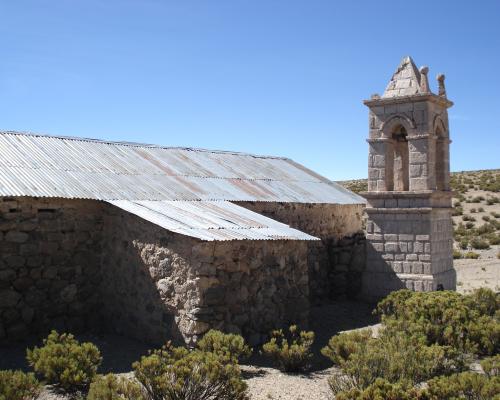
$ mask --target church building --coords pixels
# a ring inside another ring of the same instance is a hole
[[[405,58],[382,95],[364,101],[370,110],[368,191],[361,197],[300,164],[282,157],[197,149],[14,132],[0,132],[0,342],[19,339],[31,334],[44,335],[49,329],[76,332],[92,329],[109,330],[158,345],[169,339],[191,345],[211,328],[242,334],[253,344],[261,342],[270,330],[294,323],[307,327],[310,306],[347,298],[375,299],[403,286],[415,290],[453,289],[455,284],[451,253],[451,193],[449,189],[449,139],[447,109],[452,105],[445,93],[443,76],[439,76],[439,95],[430,92],[426,67],[418,71],[410,58]],[[363,217],[367,201],[366,236]]]

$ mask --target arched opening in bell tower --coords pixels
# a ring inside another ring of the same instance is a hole
[[[435,158],[435,166],[436,188],[438,190],[446,190],[446,184],[445,179],[447,171],[446,170],[446,144],[444,134],[440,127],[437,127],[436,131]]]
[[[391,161],[392,167],[390,172],[389,170],[390,178],[389,182],[391,182],[393,187],[388,190],[401,191],[409,191],[409,156],[407,135],[408,136],[406,129],[402,125],[398,125],[393,131],[391,136],[392,146],[392,163]]]

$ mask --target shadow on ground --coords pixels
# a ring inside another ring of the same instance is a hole
[[[377,319],[371,314],[373,306],[365,303],[349,301],[340,301],[331,304],[312,308],[309,328],[315,332],[316,336],[315,343],[313,348],[314,354],[311,371],[312,372],[327,368],[332,365],[320,352],[321,348],[325,346],[332,336],[342,331],[366,327],[378,323]],[[113,372],[118,373],[123,373],[131,371],[133,362],[139,360],[142,355],[146,355],[151,346],[133,339],[111,334],[86,334],[82,335],[76,335],[79,341],[89,341],[97,345],[103,357],[103,362],[100,369],[101,373]],[[26,341],[5,346],[0,346],[0,369],[16,369],[29,370],[25,357],[27,348],[41,345],[41,339],[32,338]],[[272,367],[271,361],[259,354],[259,349],[255,349],[252,357],[243,363],[260,367]]]
[[[311,309],[309,330],[315,331],[315,341],[313,347],[314,356],[309,372],[314,372],[326,369],[334,365],[326,357],[322,356],[320,351],[328,342],[331,337],[341,332],[356,329],[365,328],[378,323],[378,318],[371,314],[376,305],[366,303],[346,300],[347,301],[337,301],[330,304],[314,307]],[[273,365],[271,361],[259,353],[259,349],[254,349],[254,353],[250,359],[242,363],[262,367],[272,367]]]
[[[85,334],[76,336],[79,341],[89,341],[95,344],[99,349],[103,358],[103,362],[99,372],[103,373],[112,372],[119,373],[130,372],[132,368],[131,364],[135,361],[139,360],[142,355],[146,355],[151,346],[138,341],[121,336],[110,334]],[[11,344],[7,346],[0,346],[0,370],[7,369],[17,369],[28,370],[29,368],[25,358],[26,352],[26,348],[31,348],[36,345],[41,346],[41,339],[32,338],[23,342]]]

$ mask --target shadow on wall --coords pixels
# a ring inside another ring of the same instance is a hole
[[[420,255],[407,250],[407,252],[401,252],[401,248],[395,243],[375,243],[369,240],[366,245],[367,253],[366,269],[363,274],[362,293],[362,298],[371,302],[375,302],[387,296],[390,292],[402,289],[407,289],[416,291],[453,290],[453,286],[456,281],[456,271],[450,268],[432,275],[431,270],[431,261],[425,262],[419,261]],[[413,243],[409,242],[405,246],[413,246]]]
[[[180,246],[169,232],[127,213],[107,207],[105,211],[105,221],[103,250],[101,264],[101,297],[99,314],[104,329],[149,343],[157,345],[162,344],[169,340],[179,343],[184,342],[179,325],[183,313],[190,305],[190,296],[193,291],[192,279],[189,268],[189,259],[191,255],[190,239],[186,238],[187,245]]]

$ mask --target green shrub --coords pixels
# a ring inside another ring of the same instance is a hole
[[[467,229],[472,229],[474,227],[474,223],[472,222],[466,222],[466,224],[465,225]]]
[[[468,215],[463,215],[462,218],[463,221],[471,221],[473,222],[477,220],[473,217]]]
[[[478,212],[484,212],[485,211],[483,207],[479,207],[478,210]]]
[[[364,350],[372,336],[372,332],[371,329],[364,329],[344,333],[334,336],[329,340],[328,345],[321,350],[321,353],[328,358],[335,364],[339,365],[347,360],[351,354],[362,351]]]
[[[35,347],[33,350],[27,349],[27,359],[29,363],[33,368],[35,372],[43,376],[49,383],[57,385],[67,391],[86,389],[96,375],[99,366],[102,360],[100,353],[96,346],[91,343],[84,343],[80,344],[71,334],[59,334],[53,330],[43,342],[44,344],[41,348]]]
[[[251,349],[245,344],[245,340],[240,335],[230,334],[225,334],[216,330],[211,330],[204,335],[204,337],[198,342],[197,346],[201,351],[212,352],[224,357],[237,361],[247,358],[251,355]]]
[[[496,376],[500,376],[500,354],[490,357],[486,358],[480,362],[480,364],[485,374],[491,377]]]
[[[494,354],[500,350],[499,321],[491,315],[491,310],[487,312],[484,309],[483,299],[487,298],[491,300],[491,296],[497,296],[488,289],[482,289],[481,293],[476,291],[466,296],[450,291],[430,292],[426,293],[403,290],[392,293],[378,304],[376,311],[381,317],[386,326],[396,326],[405,331],[417,335],[421,334],[426,337],[428,345],[435,344],[446,346],[451,346],[461,351],[487,355]]]
[[[403,290],[394,291],[392,292],[377,304],[374,314],[382,317],[386,317],[403,318],[407,307],[406,305],[409,300],[416,295],[416,292],[411,291],[407,289],[401,289]]]
[[[419,390],[412,388],[407,388],[405,385],[389,383],[388,381],[378,378],[373,384],[369,385],[366,389],[362,390],[355,388],[348,391],[335,393],[334,389],[333,391],[335,395],[335,400],[417,400],[422,398]],[[332,388],[331,383],[329,388]]]
[[[486,216],[482,216],[482,220],[486,221],[487,222],[491,221],[490,220],[490,216],[484,215]]]
[[[148,356],[143,356],[140,361],[134,363],[133,366],[136,378],[142,384],[146,391],[149,400],[242,400],[247,399],[246,386],[241,377],[241,373],[238,364],[217,354],[198,350],[190,351],[181,347],[173,347],[170,343],[160,349],[152,351]]]
[[[491,211],[493,212],[490,212],[490,216],[491,215],[495,218],[500,218],[500,213],[495,212]]]
[[[470,241],[472,248],[480,250],[483,249],[487,249],[490,247],[488,242],[479,238],[475,238]]]
[[[485,288],[480,288],[475,290],[468,295],[464,297],[464,301],[465,301],[468,307],[478,312],[479,315],[494,316],[500,308],[500,293],[494,293],[491,289]]]
[[[369,338],[364,344],[362,339],[359,347],[350,347],[354,350],[345,358],[341,357],[339,353],[335,353],[338,364],[343,372],[357,382],[358,388],[365,388],[374,383],[378,377],[393,383],[400,382],[412,385],[441,374],[448,374],[461,371],[465,368],[467,360],[460,352],[448,346],[428,345],[424,336],[409,333],[395,326],[382,329],[379,338]],[[349,338],[338,342],[350,342]]]
[[[455,249],[453,251],[453,259],[459,259],[463,258],[463,256],[461,252]]]
[[[458,206],[458,207],[453,208],[452,211],[452,216],[458,216],[463,215],[463,207]]]
[[[41,384],[38,382],[33,373],[25,373],[21,371],[4,370],[0,372],[0,400],[33,400],[37,398],[41,391]]]
[[[476,213],[477,211],[475,208],[471,208],[470,211],[472,213]]]
[[[500,198],[496,196],[494,196],[487,198],[486,201],[488,205],[493,205],[500,202]],[[500,188],[500,185],[499,186]]]
[[[463,258],[468,259],[477,259],[481,256],[478,253],[471,251],[467,252],[463,255]]]
[[[281,330],[276,330],[271,333],[271,338],[269,342],[263,345],[263,353],[267,356],[273,359],[280,370],[288,372],[298,372],[306,369],[309,365],[312,356],[311,347],[314,341],[314,332],[300,331],[296,325],[292,325],[286,334]]]
[[[104,376],[98,375],[91,384],[89,390],[87,397],[87,400],[147,400],[145,393],[140,385],[127,378],[117,376],[111,373]]]
[[[467,239],[463,239],[461,240],[459,245],[462,250],[466,250],[468,247],[468,241]]]
[[[460,400],[464,399],[471,400],[496,400],[500,399],[500,377],[492,377],[470,372],[463,372],[465,373],[456,374],[446,377],[439,377],[429,380],[427,389],[423,391],[424,399],[435,400],[444,400],[448,399],[453,400]]]
[[[491,223],[487,223],[485,224],[484,224],[477,229],[477,233],[480,235],[483,235],[488,233],[492,233],[496,231],[496,228]]]
[[[489,244],[492,245],[499,245],[500,243],[500,235],[495,235],[497,236],[493,236],[489,237]]]

